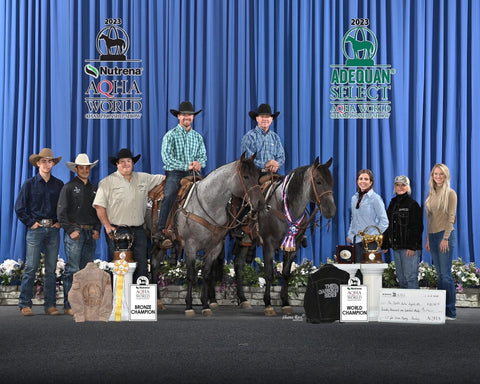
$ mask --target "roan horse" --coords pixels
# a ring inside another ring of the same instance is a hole
[[[201,298],[203,315],[208,316],[212,314],[209,304],[209,293],[214,286],[213,273],[213,267],[223,247],[223,239],[236,223],[236,218],[232,218],[227,209],[228,204],[232,196],[242,199],[244,203],[248,205],[253,213],[264,207],[264,199],[258,183],[259,172],[253,162],[255,155],[248,159],[243,153],[239,160],[224,165],[213,171],[203,179],[194,184],[183,206],[175,212],[174,221],[175,234],[180,247],[184,250],[187,269],[187,275],[186,316],[194,316],[192,291],[195,278],[195,263],[197,252],[204,251],[202,271],[203,280]],[[152,277],[155,281],[159,271],[153,266],[158,266],[160,262],[152,260]]]
[[[332,157],[326,164],[320,164],[318,156],[313,165],[300,167],[292,171],[287,177],[287,182],[277,186],[270,199],[268,197],[266,202],[268,210],[262,211],[258,214],[260,235],[263,240],[263,259],[265,267],[265,278],[266,282],[264,295],[265,315],[272,316],[276,314],[271,304],[270,290],[273,278],[273,261],[274,251],[280,248],[283,240],[289,229],[283,210],[286,201],[294,221],[302,217],[309,202],[314,202],[323,216],[328,219],[332,218],[335,214],[336,208],[333,196],[333,178],[329,168],[332,162]],[[288,287],[291,265],[296,256],[296,250],[283,251],[282,287],[281,292],[282,312],[287,314],[292,313],[292,309],[289,305],[288,292]],[[244,295],[242,284],[242,273],[248,248],[243,246],[235,258],[234,265],[236,278],[238,299],[242,309],[251,307]],[[300,228],[299,239],[309,223],[304,219]],[[313,219],[316,211],[312,213],[311,219]]]

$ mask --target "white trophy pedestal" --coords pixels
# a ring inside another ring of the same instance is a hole
[[[379,312],[380,292],[382,288],[382,278],[384,270],[389,266],[385,263],[380,263],[376,264],[360,264],[360,269],[363,275],[363,284],[368,286],[368,321],[378,321]]]
[[[130,300],[129,295],[129,288],[132,283],[133,278],[133,274],[136,268],[137,262],[128,263],[128,272],[123,276],[113,273],[113,309],[108,321],[128,321],[129,319]],[[109,263],[109,266],[113,271],[114,263]]]
[[[360,269],[360,265],[362,264],[336,264],[338,263],[334,264],[337,268],[347,272],[350,274],[350,279],[354,278],[356,274],[356,272]]]
[[[358,263],[356,264],[334,264],[336,267],[349,273],[351,278],[355,277],[357,270],[360,269],[363,276],[363,284],[368,287],[368,321],[378,321],[379,311],[380,291],[382,288],[382,278],[384,270],[389,266],[385,263]]]

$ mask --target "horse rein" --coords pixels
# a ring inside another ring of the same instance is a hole
[[[250,212],[253,211],[251,202],[250,197],[250,191],[257,187],[260,188],[260,185],[254,185],[248,190],[244,182],[243,177],[241,170],[241,165],[242,164],[238,163],[236,171],[241,183],[243,190],[244,194],[241,207],[238,212],[236,216],[229,212],[232,217],[231,221],[225,225],[220,225],[216,223],[215,219],[210,216],[207,211],[203,206],[200,199],[198,197],[198,192],[195,188],[195,192],[197,195],[197,200],[201,208],[207,216],[214,224],[211,223],[204,218],[191,212],[189,212],[183,207],[179,209],[187,218],[190,218],[203,226],[213,233],[214,236],[223,231],[228,231],[236,227],[238,224],[232,224],[238,222],[238,218],[242,212],[245,207],[250,207]],[[255,214],[253,219],[257,220]]]
[[[314,219],[316,214],[319,211],[321,215],[322,214],[321,207],[321,200],[328,195],[333,195],[333,190],[329,190],[325,191],[319,195],[315,187],[315,181],[313,175],[314,169],[313,166],[310,170],[310,178],[312,187],[315,197],[315,209],[310,215],[309,219],[305,225],[305,231]],[[330,223],[331,219],[330,219],[327,224],[329,227]]]

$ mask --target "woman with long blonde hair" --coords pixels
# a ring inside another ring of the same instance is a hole
[[[433,263],[437,271],[438,279],[438,289],[446,290],[446,318],[453,321],[456,317],[456,310],[455,306],[456,290],[454,281],[451,270],[453,257],[453,252],[456,244],[456,240],[454,226],[456,220],[457,198],[456,192],[450,186],[450,171],[446,165],[440,163],[435,165],[432,169],[429,182],[430,190],[425,203],[425,207],[427,218],[427,236],[425,245],[425,249],[431,253]]]

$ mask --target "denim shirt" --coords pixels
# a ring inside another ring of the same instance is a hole
[[[29,228],[36,222],[45,219],[50,219],[57,220],[56,210],[60,192],[64,184],[62,181],[51,175],[49,181],[46,183],[39,173],[35,176],[26,180],[22,187],[15,203],[15,211],[19,220]]]
[[[285,153],[279,135],[270,129],[266,133],[257,126],[257,127],[245,134],[241,142],[241,152],[246,152],[246,156],[249,157],[256,153],[256,157],[254,162],[258,169],[264,169],[267,162],[272,159],[278,162],[281,169],[285,162]]]
[[[371,189],[362,199],[359,209],[356,209],[358,198],[358,192],[351,198],[351,223],[348,232],[348,236],[352,242],[357,243],[361,241],[362,237],[358,235],[358,232],[365,230],[369,226],[374,225],[378,227],[382,234],[388,227],[389,223],[384,203],[381,197]],[[370,229],[366,233],[374,235],[379,233],[375,228],[368,228]]]

